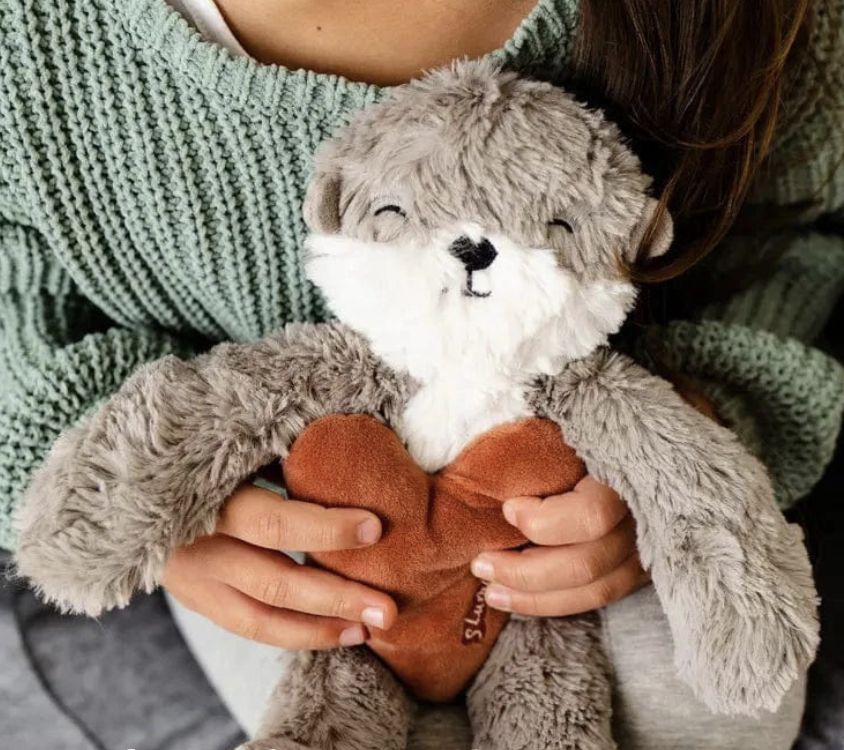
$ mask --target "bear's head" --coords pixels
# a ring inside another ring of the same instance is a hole
[[[658,205],[648,191],[651,181],[613,123],[556,86],[522,78],[487,61],[459,63],[395,89],[382,101],[369,107],[321,148],[305,202],[305,218],[311,232],[306,249],[306,270],[340,320],[365,336],[391,366],[405,370],[424,383],[445,370],[483,367],[526,375],[555,373],[568,361],[586,356],[620,328],[637,294],[627,272]],[[648,248],[651,257],[665,252],[673,238],[671,220],[664,211]]]

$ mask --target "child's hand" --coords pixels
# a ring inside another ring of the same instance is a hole
[[[507,501],[504,506],[505,517],[537,546],[521,550],[484,553],[473,562],[472,569],[476,576],[491,583],[486,592],[487,602],[495,608],[527,615],[548,616],[566,616],[600,608],[633,592],[648,582],[649,578],[642,568],[636,548],[635,523],[626,505],[613,490],[589,476],[580,481],[572,492],[547,498],[517,498]]]
[[[280,550],[309,552],[349,549],[370,545],[380,539],[381,522],[369,511],[350,509],[327,509],[314,504],[281,499],[276,493],[250,485],[244,485],[226,503],[215,534],[174,552],[165,568],[164,585],[181,604],[207,617],[225,629],[249,639],[289,649],[321,649],[361,644],[368,636],[364,624],[383,629],[391,626],[397,615],[396,605],[389,596],[325,571],[298,565]]]

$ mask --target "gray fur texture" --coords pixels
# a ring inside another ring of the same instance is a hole
[[[467,697],[467,704],[473,732],[474,747],[490,750],[616,750],[611,731],[611,691],[610,668],[601,646],[599,621],[594,614],[577,617],[550,619],[511,617],[486,663],[475,679]]]
[[[306,219],[320,241],[309,245],[312,266],[342,324],[293,326],[253,345],[224,344],[189,362],[170,357],[142,368],[97,412],[61,437],[26,493],[18,517],[17,571],[62,609],[96,615],[158,585],[169,553],[213,530],[225,499],[257,469],[280,458],[310,421],[334,412],[372,414],[437,457],[438,435],[533,414],[555,420],[592,474],[626,498],[638,523],[640,553],[671,625],[679,674],[713,710],[729,713],[773,710],[817,647],[816,597],[802,540],[778,512],[765,470],[728,431],[702,417],[661,380],[603,345],[628,311],[634,293],[624,270],[650,223],[656,223],[650,254],[663,253],[671,239],[670,217],[655,215],[648,179],[612,124],[558,89],[501,72],[488,63],[466,63],[403,87],[369,109],[323,149],[305,204]],[[511,620],[467,696],[474,741],[485,750],[612,750],[610,677],[593,616],[555,620]],[[277,692],[259,735],[243,750],[400,750],[415,743],[414,707],[390,673],[364,648],[301,656]],[[448,249],[456,231],[476,242],[493,237],[499,251],[488,270],[489,295],[470,295],[472,272]],[[455,402],[435,421],[430,414],[451,396]]]
[[[365,413],[391,423],[407,398],[408,382],[382,366],[361,337],[341,325],[293,325],[253,345],[222,344],[189,362],[170,356],[141,368],[98,412],[62,435],[28,489],[17,520],[19,534],[16,558],[17,572],[34,584],[43,598],[65,611],[95,616],[107,609],[125,606],[137,590],[151,591],[159,585],[165,561],[172,550],[214,530],[221,505],[245,479],[262,467],[285,455],[296,436],[313,420],[337,411]]]
[[[714,712],[756,715],[760,709],[775,710],[791,685],[811,661],[818,645],[817,597],[800,527],[789,525],[775,505],[772,489],[763,465],[745,450],[735,435],[689,407],[669,385],[618,353],[600,350],[591,357],[571,364],[559,377],[545,379],[531,396],[538,414],[559,422],[568,442],[583,459],[590,474],[614,488],[627,502],[638,524],[638,548],[644,567],[648,569],[672,630],[678,674]]]
[[[303,653],[296,656],[287,678],[277,687],[256,739],[243,745],[239,750],[306,750],[311,747],[329,750],[402,750],[406,747],[414,706],[396,679],[376,657],[364,647],[343,650]]]
[[[490,231],[500,230],[527,247],[552,245],[561,264],[585,275],[619,269],[619,249],[632,262],[639,249],[639,240],[651,219],[656,202],[646,194],[652,179],[642,172],[638,160],[624,143],[616,125],[563,91],[481,62],[433,71],[425,77],[400,88],[384,101],[362,111],[349,128],[322,146],[304,208],[309,228],[315,232],[404,244],[426,239],[435,228],[472,219]],[[664,213],[648,254],[664,254],[671,240],[671,217]],[[400,204],[408,218],[376,216],[372,206],[386,200]],[[548,232],[547,221],[563,216],[577,232]]]

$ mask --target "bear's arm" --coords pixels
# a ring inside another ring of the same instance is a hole
[[[812,657],[817,644],[816,596],[807,554],[799,530],[788,525],[775,505],[772,487],[763,465],[746,451],[732,432],[710,421],[685,402],[669,384],[618,353],[603,350],[570,365],[561,375],[541,381],[530,398],[536,413],[558,422],[569,445],[581,456],[590,474],[615,489],[628,504],[637,522],[639,551],[644,567],[649,570],[673,632],[678,673],[714,711],[754,714],[763,707],[772,711]]]
[[[293,325],[254,344],[222,344],[189,361],[170,356],[140,368],[112,398],[79,425],[62,433],[25,493],[18,518],[17,570],[49,600],[66,610],[95,615],[109,608],[125,606],[136,590],[152,591],[159,583],[170,551],[214,530],[222,505],[238,486],[260,468],[285,455],[292,442],[310,421],[335,411],[367,413],[388,420],[404,398],[404,384],[373,356],[363,339],[340,325]]]

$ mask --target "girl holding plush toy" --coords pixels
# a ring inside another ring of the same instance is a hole
[[[32,3],[2,0],[0,117],[3,347],[0,421],[5,447],[0,468],[3,544],[14,550],[13,509],[54,442],[109,399],[139,366],[173,353],[189,359],[221,341],[255,342],[289,322],[325,318],[325,302],[304,276],[302,205],[317,146],[392,87],[458,57],[492,55],[509,70],[578,89],[623,125],[674,222],[674,248],[661,260],[636,266],[641,281],[663,281],[683,274],[685,308],[674,312],[675,286],[669,287],[672,319],[630,332],[628,348],[653,369],[693,377],[689,398],[703,403],[764,460],[782,508],[809,493],[831,457],[844,400],[844,375],[836,362],[814,347],[844,282],[844,245],[835,222],[844,205],[842,114],[844,82],[842,9],[837,2],[640,3],[544,2],[424,4],[395,13],[393,4],[309,4],[163,1]],[[505,519],[534,545],[525,550],[488,552],[473,559],[472,572],[486,582],[485,605],[524,616],[563,617],[601,608],[602,644],[612,669],[617,740],[622,748],[789,747],[799,728],[805,683],[799,679],[775,712],[756,719],[715,716],[674,676],[670,631],[637,552],[637,527],[623,497],[588,475],[563,495],[512,497],[502,506]],[[215,531],[169,555],[163,577],[183,631],[226,700],[249,725],[280,670],[271,656],[237,689],[229,677],[258,651],[190,615],[182,605],[251,640],[289,649],[327,649],[356,645],[396,624],[398,609],[393,596],[322,570],[299,567],[276,551],[328,552],[375,546],[385,531],[377,514],[357,509],[324,509],[246,482],[224,504]],[[437,709],[418,721],[417,747],[461,747],[460,720]],[[642,247],[659,236],[659,210],[643,235]],[[399,199],[379,207],[394,214]],[[696,293],[716,288],[718,300]]]

